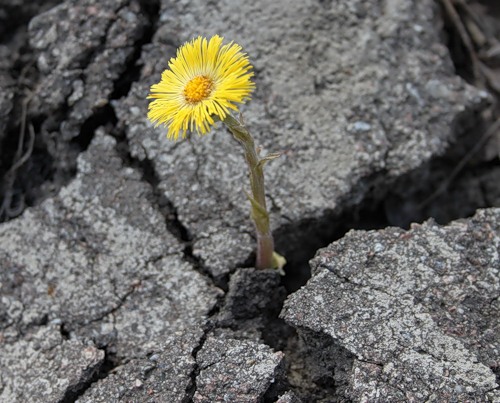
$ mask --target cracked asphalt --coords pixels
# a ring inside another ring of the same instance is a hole
[[[475,134],[468,131],[491,100],[490,95],[471,86],[457,76],[439,28],[440,11],[432,0],[389,2],[355,0],[344,4],[320,1],[206,1],[64,0],[25,5],[17,0],[8,0],[0,7],[0,20],[9,34],[0,43],[0,73],[0,143],[3,148],[0,174],[12,165],[21,127],[36,133],[31,159],[16,172],[15,193],[0,229],[0,402],[189,402],[233,401],[237,402],[374,401],[377,393],[385,399],[421,399],[403,375],[409,374],[418,380],[421,395],[442,375],[457,387],[436,391],[447,396],[496,396],[494,369],[498,361],[498,342],[489,334],[497,311],[470,319],[489,339],[440,334],[442,315],[433,303],[423,306],[436,314],[419,325],[408,316],[416,299],[429,297],[404,291],[399,302],[409,302],[392,316],[376,291],[390,292],[390,281],[349,295],[340,279],[355,277],[357,269],[373,282],[384,273],[382,262],[398,269],[403,264],[391,255],[373,266],[360,245],[371,250],[384,242],[347,234],[350,244],[320,251],[312,265],[313,277],[302,291],[289,295],[280,320],[279,315],[287,293],[279,274],[253,271],[254,237],[243,190],[248,184],[240,148],[220,126],[207,136],[168,143],[163,128],[154,129],[146,117],[148,89],[158,78],[179,45],[195,36],[218,33],[241,44],[255,67],[256,94],[242,110],[246,123],[265,152],[283,151],[283,157],[265,166],[269,202],[278,251],[289,257],[288,277],[299,278],[293,292],[311,276],[308,260],[343,233],[352,215],[409,189],[434,186],[432,162],[448,155],[453,144]],[[490,301],[498,301],[498,285],[492,270],[498,263],[498,229],[486,237],[487,227],[498,227],[497,209],[491,208],[470,225],[484,237],[467,245],[466,260],[475,267],[487,278]],[[394,329],[404,329],[418,339],[418,327],[425,326],[428,343],[445,339],[444,356],[454,342],[459,344],[463,366],[449,375],[429,347],[432,365],[409,355],[422,353],[405,345],[397,360],[388,346],[400,339]],[[375,322],[380,335],[393,334],[384,347],[377,346],[369,330],[361,340],[363,317],[349,327],[347,321],[360,298],[376,298],[369,317],[386,317],[398,323]],[[392,203],[382,223],[415,217],[405,204]],[[479,207],[493,207],[496,201],[486,203],[468,199],[453,213],[456,219]],[[411,262],[404,281],[429,289],[429,277],[415,275]],[[448,255],[437,249],[427,264],[437,270]],[[474,341],[491,345],[491,362],[473,347]],[[453,233],[456,223],[441,230],[426,224],[423,238],[436,232]],[[341,268],[330,261],[331,270],[317,269],[320,260],[344,259]],[[463,385],[462,369],[478,382]],[[471,289],[465,289],[461,303],[475,297]],[[25,122],[20,106],[28,99]],[[474,252],[479,244],[492,253]],[[396,230],[402,238],[416,233]],[[2,181],[1,196],[10,191]],[[20,17],[11,23],[4,15]],[[476,187],[489,188],[478,179]]]

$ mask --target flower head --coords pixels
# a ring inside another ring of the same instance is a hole
[[[222,46],[223,38],[217,35],[208,40],[201,36],[186,43],[177,50],[177,55],[170,60],[168,64],[169,68],[162,73],[161,81],[151,86],[149,98],[155,99],[149,106],[148,118],[157,125],[163,124],[168,127],[168,139],[178,140],[180,133],[184,138],[187,131],[196,131],[199,135],[208,133],[214,123],[214,115],[222,121],[228,114],[230,109],[237,110],[236,103],[240,103],[248,99],[255,86],[250,80],[253,75],[247,55],[241,52],[242,47],[232,42]]]

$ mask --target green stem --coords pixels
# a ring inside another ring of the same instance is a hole
[[[246,128],[236,119],[228,114],[223,121],[236,140],[243,146],[245,158],[249,168],[250,174],[251,196],[251,215],[256,227],[257,239],[257,246],[256,269],[263,269],[274,268],[275,262],[273,258],[274,248],[274,241],[270,230],[269,215],[266,208],[264,181],[263,166],[256,150],[254,140]]]

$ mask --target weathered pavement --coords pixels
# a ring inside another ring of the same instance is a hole
[[[454,75],[447,49],[441,44],[435,25],[435,4],[431,1],[388,2],[384,9],[376,2],[356,1],[342,4],[296,1],[239,3],[230,1],[219,2],[218,8],[207,10],[205,1],[193,1],[188,4],[161,2],[159,28],[142,55],[143,66],[141,79],[133,85],[127,97],[112,103],[129,142],[131,155],[136,159],[152,161],[159,182],[158,187],[176,208],[179,219],[193,238],[193,253],[217,279],[248,260],[253,250],[252,228],[248,218],[248,208],[241,189],[248,184],[241,151],[221,127],[209,136],[179,143],[165,142],[165,129],[153,131],[143,112],[148,107],[145,98],[150,84],[158,80],[168,58],[174,55],[173,43],[181,43],[200,33],[219,33],[243,46],[255,66],[257,91],[254,98],[243,110],[245,121],[265,153],[271,151],[284,151],[284,155],[266,166],[266,178],[274,229],[289,225],[292,230],[305,220],[319,221],[325,216],[331,218],[358,204],[366,197],[383,194],[394,179],[422,165],[432,157],[443,153],[451,141],[462,129],[462,122],[485,102],[485,94],[474,90]],[[296,249],[292,234],[278,242],[284,253]]]
[[[319,397],[327,401],[382,401],[439,397],[496,399],[494,368],[498,367],[498,233],[498,210],[484,210],[469,222],[443,227],[426,224],[409,232],[397,229],[354,233],[320,253],[313,263],[314,276],[304,289],[290,296],[282,316],[301,333],[300,341],[276,317],[285,294],[277,274],[240,268],[251,265],[254,242],[243,189],[248,185],[240,149],[219,126],[208,136],[175,143],[166,142],[164,129],[153,129],[146,117],[148,88],[166,67],[177,46],[199,34],[219,34],[242,45],[255,66],[257,90],[252,101],[242,108],[246,123],[265,152],[284,151],[284,155],[266,167],[269,203],[280,252],[292,258],[334,232],[335,220],[368,199],[381,200],[394,182],[446,151],[486,103],[488,97],[457,78],[436,24],[438,13],[433,1],[354,1],[344,4],[312,1],[241,2],[158,2],[65,1],[30,20],[27,34],[36,67],[29,93],[28,117],[37,129],[38,145],[56,172],[65,172],[66,186],[19,217],[0,225],[0,401],[81,402],[140,401],[199,402],[224,400],[294,402]],[[0,64],[0,131],[20,116],[14,105],[12,65]]]
[[[330,376],[332,384],[339,382],[339,373],[345,372],[343,392],[354,401],[416,402],[431,401],[498,401],[500,394],[494,371],[498,371],[500,336],[500,209],[480,210],[472,219],[454,222],[446,227],[440,227],[431,221],[407,231],[395,228],[377,231],[352,231],[342,239],[321,250],[311,262],[313,277],[305,287],[290,296],[282,313],[283,317],[303,334],[306,343],[315,347],[315,364],[311,377]],[[318,348],[318,339],[338,350],[338,356],[329,357],[326,349]]]

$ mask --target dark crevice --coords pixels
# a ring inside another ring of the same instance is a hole
[[[30,141],[28,132],[25,135],[25,139],[21,146],[22,154],[30,157],[15,170],[11,169],[20,159],[17,152],[19,139],[19,128],[17,127],[13,130],[8,130],[1,146],[2,150],[2,160],[0,163],[0,177],[2,180],[0,184],[0,199],[3,206],[0,216],[0,222],[17,216],[23,211],[26,205],[31,205],[38,196],[38,189],[41,184],[52,179],[53,172],[52,168],[53,160],[51,156],[47,151],[45,143],[37,136],[35,136],[32,147],[29,147]],[[31,121],[29,125],[35,126]]]
[[[308,329],[298,329],[300,333],[296,333],[288,339],[288,343],[284,351],[287,357],[286,364],[287,378],[290,385],[289,389],[304,401],[350,402],[346,393],[349,387],[349,379],[353,364],[356,357],[346,349],[338,344],[329,335],[319,332],[314,332]]]
[[[41,78],[36,65],[36,52],[30,47],[27,26],[32,17],[48,10],[61,2],[53,1],[45,1],[35,7],[24,5],[11,20],[16,21],[19,14],[20,16],[18,31],[23,34],[14,40],[18,43],[13,45],[17,52],[13,52],[15,59],[11,65],[10,74],[16,81],[14,89],[15,95],[13,102],[13,106],[1,146],[2,150],[2,158],[0,162],[0,176],[3,180],[0,184],[0,196],[7,204],[0,215],[0,221],[8,220],[20,214],[26,207],[38,204],[45,198],[54,194],[76,174],[75,166],[67,167],[67,161],[75,161],[78,154],[84,150],[78,145],[78,140],[66,146],[62,146],[58,136],[54,136],[52,132],[56,132],[69,113],[69,108],[67,104],[61,105],[59,109],[47,116],[46,112],[31,109],[30,103],[40,82]],[[29,155],[29,159],[14,172],[8,170],[19,160],[15,152],[18,143],[22,126],[24,125],[24,149],[26,149],[28,133],[32,132],[35,139],[33,148]],[[64,154],[62,163],[57,160],[62,152]],[[12,214],[10,210],[14,210],[17,214]],[[92,123],[92,116],[87,122]]]
[[[128,94],[133,83],[139,81],[142,66],[139,62],[142,52],[143,46],[151,42],[153,36],[156,31],[159,15],[159,11],[160,5],[158,0],[142,0],[140,3],[141,11],[149,22],[149,23],[144,29],[142,36],[135,44],[135,49],[131,57],[130,56],[131,61],[128,65],[127,69],[115,83],[113,91],[110,96],[110,99],[118,99],[127,95]]]
[[[182,399],[182,403],[189,403],[193,402],[194,395],[197,390],[197,378],[200,373],[201,369],[199,364],[197,360],[198,353],[203,347],[206,341],[208,336],[213,330],[216,326],[215,318],[216,318],[220,311],[221,307],[224,303],[225,298],[227,294],[223,294],[225,295],[220,296],[217,302],[207,315],[207,320],[204,326],[203,330],[203,334],[199,341],[198,345],[194,348],[191,354],[193,358],[194,362],[193,368],[190,374],[190,382],[187,387],[185,391],[184,398]]]
[[[197,378],[201,370],[199,365],[197,359],[198,352],[202,349],[205,343],[209,333],[209,329],[205,329],[203,334],[200,340],[198,345],[194,348],[192,352],[192,356],[194,360],[194,365],[190,375],[190,379],[191,379],[190,383],[186,389],[184,397],[182,400],[182,403],[188,403],[192,402],[195,393],[197,389]]]
[[[284,375],[286,371],[286,361],[282,361],[275,369],[273,375],[274,381],[268,387],[261,399],[262,403],[275,403],[281,395],[290,389],[290,385],[288,381]]]
[[[107,105],[95,111],[82,125],[78,136],[72,139],[66,147],[67,159],[73,160],[73,166],[60,166],[59,162],[54,159],[54,155],[46,141],[50,141],[49,137],[36,135],[33,149],[29,158],[23,166],[17,172],[13,185],[14,193],[19,201],[15,197],[10,204],[21,203],[26,207],[37,205],[47,197],[55,195],[61,187],[68,183],[76,175],[76,157],[88,147],[97,127],[105,125],[115,126],[116,118],[111,107]],[[29,122],[38,134],[42,129],[40,122],[42,116]],[[17,142],[17,136],[10,135],[6,137]],[[0,219],[13,218],[4,216]],[[24,209],[20,208],[19,213]],[[8,149],[12,150],[12,145]]]
[[[30,2],[20,2],[17,4],[11,3],[13,4],[0,5],[0,45],[6,44],[10,42],[19,30],[25,30],[28,23],[33,17],[60,3],[63,0],[44,0],[46,1]]]
[[[320,217],[306,219],[281,227],[275,234],[276,248],[286,257],[287,261],[283,283],[289,294],[296,291],[307,282],[311,275],[309,264],[309,260],[313,258],[318,250],[341,238],[351,229],[381,229],[389,225],[382,203],[375,204],[370,201],[363,206],[358,207],[351,213],[340,216],[332,211],[326,213]]]
[[[490,367],[492,371],[495,375],[496,381],[497,384],[500,385],[500,366],[495,366],[497,367]],[[500,389],[500,387],[499,385],[498,387],[494,389]]]
[[[490,52],[498,41],[500,31],[497,27],[500,16],[500,8],[497,0],[480,0],[464,2],[439,0],[443,26],[442,35],[444,44],[448,47],[456,73],[466,80],[470,84],[483,88],[488,88],[498,96],[499,90],[498,84],[492,83],[498,79],[491,76],[498,76],[498,63],[496,57],[491,57]]]
[[[28,43],[27,24],[33,16],[57,3],[48,1],[39,4],[23,5],[25,4],[0,6],[0,42],[8,52],[0,63],[0,75],[8,81],[2,85],[10,83],[6,88],[12,91],[12,110],[2,111],[9,116],[0,117],[0,222],[13,218],[19,215],[36,192],[32,190],[31,184],[43,181],[50,177],[50,168],[52,161],[46,150],[45,144],[33,134],[39,133],[40,121],[28,115],[25,121],[24,141],[20,134],[23,118],[23,114],[28,108],[30,96],[30,90],[38,78],[38,74],[34,66],[35,60]],[[24,154],[30,158],[22,164],[18,165]],[[36,137],[30,150],[30,135]],[[32,168],[35,164],[40,166],[36,171]],[[23,183],[27,178],[30,183]],[[21,156],[17,150],[22,150]]]
[[[83,123],[80,129],[78,136],[74,137],[71,141],[81,152],[85,151],[88,147],[94,136],[95,132],[98,127],[110,125],[112,128],[117,124],[117,119],[113,109],[109,104],[108,104],[98,109],[87,119]]]
[[[372,177],[363,179],[356,187],[365,194],[361,203],[351,207],[342,213],[335,211],[325,211],[322,217],[308,218],[283,226],[275,232],[276,249],[287,257],[286,274],[284,282],[288,291],[292,292],[303,286],[310,276],[309,260],[313,258],[317,250],[341,238],[351,229],[379,229],[392,226],[408,229],[413,222],[421,223],[432,217],[438,224],[444,225],[454,220],[472,216],[478,208],[500,206],[500,191],[498,181],[500,174],[500,160],[482,161],[480,157],[481,151],[462,170],[457,173],[455,168],[479,139],[477,130],[486,127],[478,116],[472,115],[468,124],[472,128],[459,135],[442,156],[436,156],[418,168],[389,183],[386,174],[375,173]],[[462,125],[457,124],[456,131]]]
[[[60,326],[60,333],[64,341],[65,340],[69,340],[70,338],[70,332],[66,327],[64,323],[63,322]]]
[[[457,28],[444,8],[442,2],[439,2],[441,7],[441,13],[443,24],[443,41],[449,50],[451,58],[455,67],[455,72],[471,84],[474,80],[474,75],[471,58],[466,46],[461,39]]]

